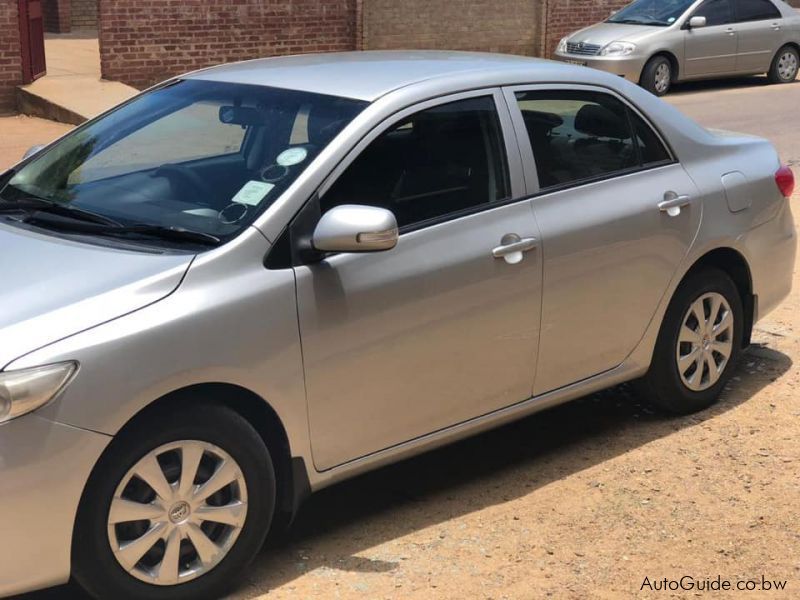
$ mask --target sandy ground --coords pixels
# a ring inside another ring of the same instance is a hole
[[[689,576],[701,580],[758,581],[758,591],[722,593],[723,597],[800,598],[800,374],[800,280],[795,273],[795,291],[787,302],[757,326],[753,345],[719,405],[693,417],[664,417],[639,404],[624,385],[500,429],[323,491],[309,501],[287,539],[267,546],[232,597],[239,599],[417,598],[421,599],[678,598],[708,595],[700,591],[653,591],[642,583]],[[769,87],[754,80],[683,87],[668,100],[706,125],[770,136],[786,161],[800,164],[800,129],[797,125],[800,85]],[[74,592],[63,588],[28,598],[79,598]],[[762,591],[762,579],[787,581],[784,591]],[[0,132],[0,161],[8,144]]]

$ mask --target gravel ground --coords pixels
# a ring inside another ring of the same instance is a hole
[[[698,415],[679,418],[660,416],[638,402],[623,385],[500,429],[326,490],[310,499],[287,538],[266,547],[232,598],[243,599],[419,598],[423,599],[680,598],[706,595],[695,591],[653,591],[643,583],[689,576],[701,580],[758,581],[758,591],[721,594],[725,597],[800,598],[800,443],[800,373],[794,363],[800,359],[800,281],[795,273],[795,293],[758,327],[751,347],[719,405]],[[769,136],[787,161],[800,164],[797,118],[800,84],[766,88],[758,78],[750,80],[683,87],[667,99],[705,125]],[[29,599],[80,597],[63,587]],[[761,590],[761,579],[787,581],[784,591]]]

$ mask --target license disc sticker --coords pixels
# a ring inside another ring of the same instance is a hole
[[[302,163],[307,157],[308,153],[306,149],[301,147],[294,148],[291,148],[284,151],[277,157],[276,162],[278,165],[287,167]]]
[[[260,181],[251,180],[244,184],[244,185],[231,200],[234,203],[244,204],[250,206],[258,206],[261,202],[275,186],[274,184]]]

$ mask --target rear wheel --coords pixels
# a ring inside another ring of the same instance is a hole
[[[789,83],[796,79],[800,65],[800,55],[796,49],[791,46],[783,46],[776,54],[773,60],[768,74],[768,78],[771,83]]]
[[[644,68],[640,80],[640,85],[645,89],[658,96],[663,96],[668,92],[671,86],[673,74],[671,61],[664,56],[657,56],[650,59]]]
[[[177,600],[220,597],[261,548],[272,518],[275,501],[275,475],[268,451],[255,429],[238,414],[220,406],[203,405],[141,421],[114,440],[91,477],[79,511],[73,548],[73,569],[76,581],[96,598]]]
[[[701,410],[716,402],[730,377],[740,356],[743,336],[743,309],[738,290],[729,276],[719,269],[709,269],[690,274],[678,288],[664,318],[649,372],[641,382],[644,393],[652,403],[670,412],[689,413]]]

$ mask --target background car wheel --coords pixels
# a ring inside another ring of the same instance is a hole
[[[641,86],[657,96],[663,96],[669,91],[672,81],[672,66],[669,60],[663,56],[656,56],[649,60],[643,70],[640,82]]]
[[[200,403],[177,411],[157,413],[139,421],[117,436],[99,462],[88,483],[79,510],[73,544],[73,573],[77,582],[95,598],[173,600],[219,598],[260,550],[271,522],[276,496],[274,469],[267,448],[255,429],[238,414],[226,408]]]
[[[773,60],[768,76],[770,83],[789,83],[796,79],[800,65],[800,55],[796,49],[790,46],[783,46],[776,54]]]
[[[658,338],[650,370],[640,384],[640,389],[653,404],[670,412],[685,414],[701,410],[716,402],[723,388],[731,376],[741,353],[743,334],[743,311],[741,298],[735,285],[727,274],[717,269],[706,269],[690,275],[679,286],[666,313]]]

